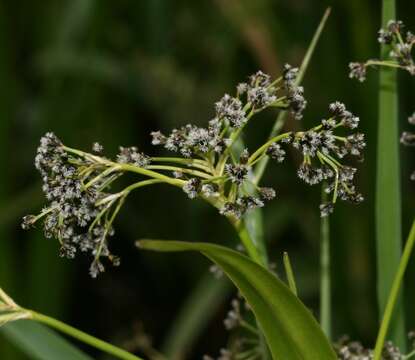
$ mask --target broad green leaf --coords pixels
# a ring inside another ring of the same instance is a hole
[[[23,320],[7,324],[1,329],[1,333],[5,335],[8,339],[22,351],[27,354],[28,358],[39,360],[92,360],[92,358],[82,352],[62,337],[58,335],[53,331],[42,325],[32,321]]]
[[[143,240],[136,244],[143,249],[172,252],[193,250],[199,251],[218,265],[238,288],[251,307],[265,336],[274,360],[332,360],[336,357],[330,344],[310,312],[282,281],[270,272],[240,253],[218,245],[203,243],[191,243],[171,241]]]
[[[402,241],[401,226],[400,164],[399,157],[399,133],[397,75],[395,69],[380,67],[379,94],[379,115],[378,126],[376,190],[376,224],[378,299],[380,314],[384,312],[392,283],[400,261]],[[403,301],[401,295],[396,306],[394,321],[391,325],[389,338],[402,349],[404,349],[406,340],[405,331]],[[383,0],[382,17],[382,25],[385,26],[389,20],[396,18],[395,0]],[[382,46],[381,53],[381,58],[388,58],[389,46]]]

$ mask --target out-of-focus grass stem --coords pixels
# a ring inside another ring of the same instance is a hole
[[[381,67],[379,82],[379,110],[377,150],[376,199],[376,233],[377,255],[377,273],[378,303],[380,313],[384,313],[394,277],[399,265],[401,250],[401,197],[400,174],[399,145],[398,100],[397,78],[396,69]],[[393,322],[390,327],[389,339],[404,352],[406,343],[403,302],[402,294],[397,299]],[[394,20],[396,16],[395,0],[382,0],[382,25],[385,26],[389,20]],[[387,59],[390,50],[388,46],[382,45],[381,50],[381,60]]]
[[[330,231],[329,216],[321,217],[320,228],[320,324],[327,337],[331,338],[331,285],[330,262]],[[325,191],[325,187],[323,184],[322,195],[322,203],[327,202],[327,195]]]
[[[383,347],[391,321],[394,311],[396,305],[399,298],[400,289],[402,285],[404,274],[408,264],[410,256],[412,252],[414,246],[415,240],[415,220],[414,220],[407,240],[405,246],[396,274],[395,274],[391,290],[388,297],[386,306],[385,310],[378,335],[376,343],[374,355],[374,360],[381,360],[382,351]]]

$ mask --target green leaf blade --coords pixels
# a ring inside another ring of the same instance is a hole
[[[193,250],[200,252],[220,266],[227,275],[237,287],[250,305],[263,331],[274,359],[295,360],[331,360],[336,358],[331,346],[318,324],[309,311],[291,291],[287,286],[266,269],[239,253],[222,246],[203,243],[191,243],[168,241],[143,240],[138,243],[139,247],[152,250],[172,252]]]
[[[8,324],[1,329],[1,332],[15,345],[32,359],[41,360],[92,360],[92,358],[82,352],[62,337],[58,335],[53,331],[42,325],[34,322],[26,320]]]

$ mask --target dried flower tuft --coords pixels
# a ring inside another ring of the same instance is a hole
[[[412,54],[413,45],[415,44],[415,37],[411,32],[407,32],[405,37],[403,33],[404,25],[400,20],[390,20],[385,29],[379,29],[377,41],[390,49],[389,54],[389,58],[384,60],[371,59],[363,63],[353,62],[349,64],[350,73],[349,74],[350,78],[355,78],[362,82],[366,79],[366,71],[368,67],[379,66],[400,68],[408,72],[412,75],[415,75],[415,63]]]

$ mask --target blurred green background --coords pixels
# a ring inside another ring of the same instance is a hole
[[[376,95],[377,73],[372,71],[363,85],[348,79],[347,62],[377,56],[376,32],[379,26],[380,6],[379,1],[245,0],[206,0],[194,1],[140,0],[101,1],[85,0],[31,2],[2,0],[0,4],[0,212],[0,284],[22,305],[56,317],[99,337],[134,350],[143,346],[143,333],[149,334],[155,347],[166,349],[172,346],[173,324],[181,308],[190,311],[207,299],[207,285],[189,300],[189,296],[202,278],[212,286],[211,276],[206,274],[209,264],[201,256],[144,253],[134,248],[134,240],[143,237],[235,244],[236,237],[229,225],[214,209],[199,201],[190,201],[177,189],[157,187],[133,194],[118,219],[112,249],[122,257],[122,267],[110,269],[95,281],[88,276],[89,259],[79,256],[73,261],[58,258],[58,242],[44,238],[41,230],[25,233],[20,227],[20,219],[25,214],[38,211],[43,203],[39,176],[32,164],[39,139],[46,131],[54,131],[68,146],[89,149],[93,141],[102,142],[108,155],[115,155],[119,145],[137,145],[146,153],[163,153],[150,145],[150,130],[166,131],[186,123],[205,124],[213,115],[213,104],[226,92],[232,93],[237,83],[259,69],[276,76],[286,62],[298,66],[326,7],[332,5],[332,12],[305,78],[305,93],[309,103],[304,120],[287,126],[310,127],[326,116],[328,103],[337,100],[345,102],[349,109],[360,116],[362,129],[367,135],[368,146],[364,163],[359,165],[358,183],[367,201],[359,206],[339,204],[332,219],[333,324],[335,337],[346,333],[371,345],[376,332],[377,314],[375,295],[374,234],[373,212],[377,105]],[[262,183],[276,187],[278,198],[264,209],[265,235],[278,273],[282,274],[282,251],[289,251],[297,279],[300,297],[317,313],[319,249],[319,188],[310,188],[296,179],[295,170],[299,160],[292,153],[291,160],[281,165],[271,164]],[[228,340],[222,322],[234,291],[227,284],[219,286],[207,309],[197,318],[206,317],[205,322],[181,350],[187,359],[198,359],[205,353],[216,353]],[[404,231],[406,235],[413,208],[414,187],[408,179],[414,164],[411,149],[402,149]],[[265,140],[276,115],[267,111],[247,129],[245,141],[252,146]],[[415,107],[413,100],[414,82],[401,73],[401,101],[402,129],[408,129],[405,119]],[[411,264],[406,295],[409,325],[415,320],[413,277],[415,266]],[[399,8],[400,17],[411,29],[415,30],[415,2],[402,1]],[[0,335],[0,359],[21,360],[26,358]]]

